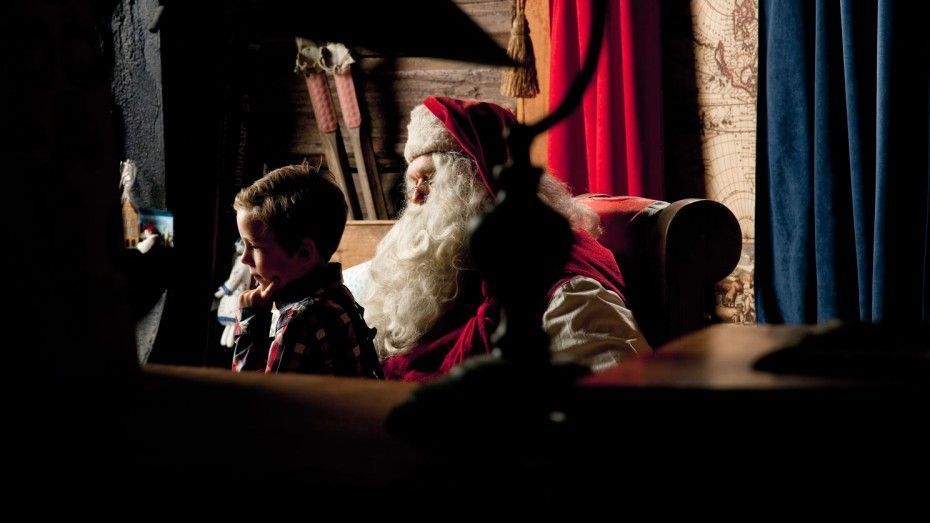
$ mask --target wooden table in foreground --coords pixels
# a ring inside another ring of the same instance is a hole
[[[824,330],[824,326],[748,326],[719,323],[672,341],[647,356],[626,361],[617,367],[583,378],[580,383],[585,388],[671,389],[725,392],[735,393],[741,391],[757,393],[822,392],[834,389],[847,390],[859,389],[872,390],[905,389],[910,391],[927,389],[930,384],[917,381],[918,373],[911,373],[911,377],[891,375],[880,376],[882,370],[843,373],[840,369],[846,355],[835,353],[834,375],[818,373],[809,369],[807,373],[777,373],[754,370],[753,365],[761,357],[784,347],[795,345],[807,335]],[[870,343],[867,341],[853,338],[848,343]],[[883,347],[874,347],[876,355]],[[875,365],[883,362],[876,358]]]
[[[803,326],[756,326],[714,325],[671,342],[650,355],[622,363],[619,367],[583,378],[577,390],[578,433],[582,439],[605,445],[634,438],[638,447],[662,450],[629,458],[644,466],[660,460],[666,466],[724,467],[740,469],[745,472],[773,469],[805,470],[812,463],[831,463],[833,480],[839,474],[857,474],[852,468],[875,470],[894,460],[930,462],[925,418],[930,399],[930,384],[886,379],[837,378],[768,373],[754,370],[751,365],[762,355],[794,343],[814,328]]]
[[[628,361],[615,368],[583,378],[582,384],[587,387],[669,388],[725,391],[752,390],[780,390],[850,386],[849,380],[841,380],[772,374],[752,370],[752,363],[764,354],[799,341],[811,328],[800,326],[749,326],[720,323],[672,341],[645,357]]]
[[[775,470],[786,473],[828,467],[831,480],[885,472],[885,463],[928,463],[927,387],[902,387],[868,381],[777,375],[751,370],[752,363],[761,355],[797,340],[808,328],[717,325],[672,342],[650,355],[626,362],[618,368],[582,378],[567,399],[563,426],[539,435],[535,432],[499,446],[502,427],[486,426],[486,440],[498,448],[490,456],[484,451],[472,453],[473,443],[452,442],[426,453],[393,437],[385,428],[386,417],[416,389],[415,384],[314,376],[235,374],[225,370],[146,366],[142,400],[133,428],[143,452],[139,466],[154,473],[187,474],[192,470],[238,477],[255,473],[272,477],[293,474],[328,488],[413,489],[440,491],[494,478],[503,486],[523,482],[544,487],[571,476],[576,495],[631,478],[638,482],[663,481],[673,469],[677,478],[701,479],[711,471],[728,470],[733,478]],[[604,470],[623,470],[606,483],[600,479]],[[467,422],[482,424],[480,416]]]

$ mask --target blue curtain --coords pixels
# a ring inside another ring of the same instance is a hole
[[[930,69],[928,55],[930,21],[924,1],[764,0],[759,5],[760,32],[757,165],[756,300],[759,321],[771,323],[814,323],[833,319],[930,324],[930,182]]]

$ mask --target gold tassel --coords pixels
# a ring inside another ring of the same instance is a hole
[[[532,42],[529,36],[529,28],[525,13],[525,6],[526,0],[514,0],[514,14],[511,34],[507,50],[509,56],[520,65],[512,68],[508,67],[502,72],[501,85],[501,94],[511,97],[529,98],[534,97],[539,93],[539,87]]]

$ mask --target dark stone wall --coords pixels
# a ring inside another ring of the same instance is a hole
[[[111,21],[112,41],[114,60],[112,87],[115,101],[117,105],[118,124],[121,128],[121,159],[131,159],[135,161],[138,169],[134,191],[137,207],[165,208],[165,171],[162,105],[160,38],[158,33],[149,32],[148,28],[154,18],[158,4],[157,0],[122,0],[115,6]]]
[[[116,122],[119,132],[119,152],[121,160],[130,159],[136,163],[137,173],[132,193],[137,208],[166,208],[161,49],[160,34],[148,30],[155,16],[158,5],[157,0],[120,0],[114,4],[109,26],[113,67],[111,87],[115,104]],[[136,324],[136,342],[141,361],[145,361],[153,347],[164,305],[163,301],[155,302],[149,311],[150,300],[139,300],[143,309],[136,314],[144,314]],[[140,295],[139,289],[135,289],[135,295]]]

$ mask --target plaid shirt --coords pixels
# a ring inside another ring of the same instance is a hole
[[[342,282],[341,265],[331,262],[282,289],[276,300],[279,312],[273,335],[270,336],[271,311],[263,308],[241,308],[236,326],[236,341],[232,363],[232,371],[263,370],[267,373],[292,372],[381,378],[383,374],[373,343],[374,331],[364,322],[362,309]]]

